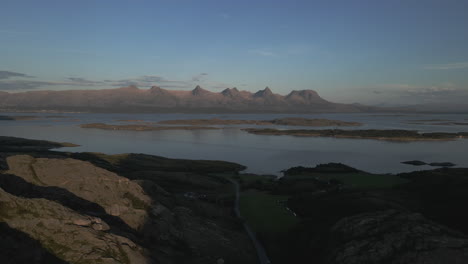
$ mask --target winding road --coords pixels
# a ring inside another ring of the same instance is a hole
[[[239,210],[240,202],[240,188],[239,183],[231,179],[227,178],[226,179],[228,180],[234,185],[236,196],[235,202],[234,209],[236,216],[240,219],[243,224],[245,230],[252,241],[257,252],[258,259],[260,264],[271,264],[271,263],[266,253],[264,248],[258,240],[254,232],[242,217],[240,213],[240,208]]]

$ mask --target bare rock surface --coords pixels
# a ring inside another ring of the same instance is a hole
[[[0,188],[0,222],[4,222],[9,226],[26,234],[39,242],[48,251],[52,253],[59,258],[69,263],[149,263],[142,248],[127,238],[106,232],[108,228],[107,224],[100,219],[79,214],[65,207],[58,203],[44,199],[30,199],[14,196],[6,192]]]
[[[138,184],[116,174],[97,167],[88,162],[71,159],[56,159],[36,158],[26,155],[11,156],[7,158],[7,162],[10,169],[6,172],[20,177],[33,184],[41,186],[57,186],[67,190],[79,197],[97,204],[103,207],[108,214],[121,218],[124,222],[135,230],[139,230],[145,223],[147,216],[146,210],[149,208],[152,202],[150,197],[145,194],[143,190]]]
[[[468,238],[462,234],[428,220],[418,213],[401,212],[394,210],[387,210],[362,214],[342,219],[331,229],[331,246],[333,250],[329,256],[328,263],[339,264],[393,263],[434,264],[442,263],[453,264],[468,263]]]

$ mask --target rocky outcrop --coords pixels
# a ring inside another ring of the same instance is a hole
[[[144,249],[139,246],[127,238],[107,232],[110,228],[102,219],[79,214],[70,209],[65,207],[58,203],[45,199],[30,199],[14,196],[6,192],[0,188],[0,222],[4,222],[10,227],[26,234],[33,239],[39,241],[43,248],[52,253],[59,258],[70,263],[149,263],[148,259],[145,255]]]
[[[121,177],[116,174],[94,166],[91,163],[72,159],[56,159],[36,158],[26,155],[19,155],[6,158],[10,169],[7,173],[16,175],[35,185],[42,186],[56,186],[67,190],[79,197],[86,200],[97,204],[104,208],[107,214],[121,218],[127,225],[136,230],[140,230],[148,217],[147,210],[152,204],[151,198],[147,196],[139,185],[126,178]]]
[[[342,219],[332,228],[330,246],[333,250],[329,254],[327,263],[334,264],[407,263],[420,264],[459,263],[468,263],[468,238],[462,234],[449,229],[426,219],[420,214],[389,210],[363,214]]]
[[[225,189],[232,187],[219,178],[207,174],[211,172],[236,171],[243,169],[242,165],[227,162],[178,160],[139,154],[106,155],[97,153],[76,153],[56,152],[47,150],[61,145],[57,143],[0,136],[0,215],[0,263],[35,263],[39,264],[86,263],[155,263],[167,264],[184,263],[214,263],[221,258],[228,263],[255,263],[255,251],[248,238],[232,214],[232,205],[224,200],[227,195]],[[186,199],[184,193],[191,191],[199,193],[201,199]]]

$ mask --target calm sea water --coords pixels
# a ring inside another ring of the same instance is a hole
[[[280,115],[276,114],[193,114],[61,114],[64,118],[44,118],[26,121],[0,121],[0,135],[76,143],[82,146],[74,148],[64,148],[60,150],[80,152],[88,151],[112,154],[121,153],[143,153],[175,158],[221,160],[236,162],[248,167],[247,171],[264,174],[279,174],[281,170],[296,166],[314,166],[321,163],[340,162],[366,171],[378,173],[392,173],[432,168],[428,166],[416,167],[399,163],[403,161],[416,159],[428,162],[452,162],[461,167],[468,167],[468,139],[454,141],[438,142],[409,142],[401,143],[362,139],[311,138],[303,137],[253,135],[239,130],[246,125],[234,126],[224,126],[221,130],[165,131],[115,131],[79,128],[79,124],[95,122],[122,124],[126,123],[117,120],[141,120],[152,122],[163,120],[205,118],[267,120],[284,117],[322,118],[362,122],[365,126],[344,129],[408,129],[422,131],[453,132],[468,131],[468,125],[449,125],[407,124],[413,120],[447,120],[468,123],[468,115],[441,115],[351,114]],[[28,114],[2,113],[1,115],[30,115]],[[58,114],[30,114],[34,115],[49,116]],[[432,121],[438,123],[448,121]]]

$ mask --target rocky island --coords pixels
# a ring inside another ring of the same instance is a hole
[[[286,118],[270,120],[233,120],[212,118],[214,119],[199,119],[177,120],[172,120],[160,121],[155,126],[153,122],[148,122],[141,120],[118,120],[121,122],[139,123],[137,124],[127,124],[123,125],[115,124],[93,123],[80,125],[81,128],[93,128],[107,130],[120,130],[143,131],[174,130],[194,130],[221,129],[215,126],[224,125],[272,125],[295,126],[359,126],[363,124],[355,122],[348,122],[335,120],[321,119],[291,118]]]
[[[242,129],[249,133],[260,135],[286,135],[306,137],[330,137],[341,138],[364,139],[369,139],[391,141],[443,141],[460,139],[468,137],[468,132],[449,133],[443,132],[437,132],[419,133],[418,131],[406,130],[380,130],[376,129],[360,130],[345,130],[337,129],[315,130],[300,129],[298,130],[283,130],[267,128],[263,129],[251,128]]]
[[[119,130],[142,131],[148,131],[169,130],[207,130],[220,129],[215,127],[197,126],[154,126],[141,124],[137,125],[115,125],[100,123],[91,123],[89,124],[83,124],[79,126],[82,128],[91,128],[107,130]]]

